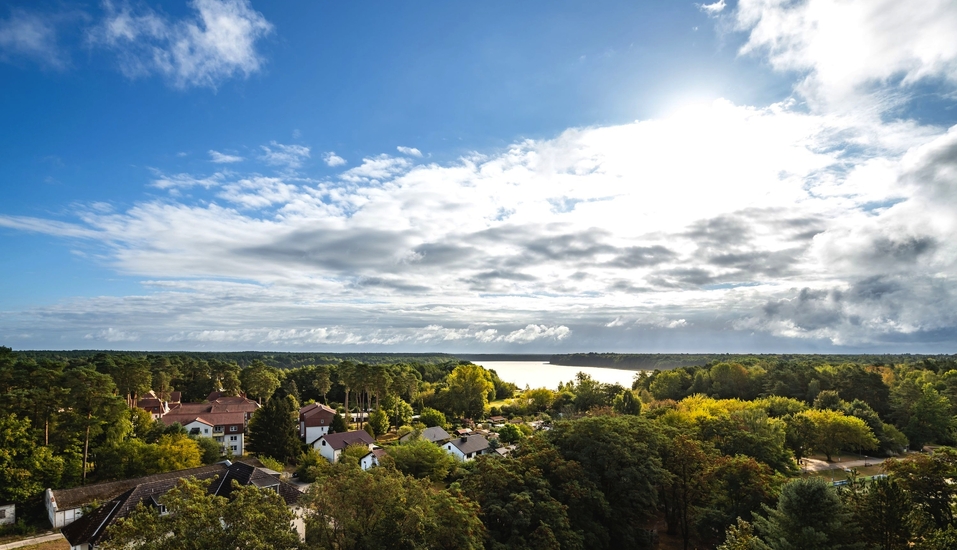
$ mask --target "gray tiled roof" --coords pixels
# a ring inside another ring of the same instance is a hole
[[[487,449],[489,445],[488,441],[481,435],[473,435],[464,437],[454,438],[448,442],[454,445],[461,452],[466,455]]]

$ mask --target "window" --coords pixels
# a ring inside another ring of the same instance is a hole
[[[209,434],[209,428],[205,428],[204,431],[205,434]]]
[[[162,515],[164,515],[168,512],[165,506],[166,505],[160,504],[158,506],[159,513]]]
[[[238,450],[236,445],[232,445],[231,447],[230,445],[230,449],[234,452]]]
[[[322,442],[322,446],[326,446],[326,442],[324,439]]]
[[[230,432],[234,432],[238,431],[238,430],[237,426],[230,426]]]
[[[199,435],[200,433],[200,428],[196,427],[195,427],[190,430],[190,435]]]
[[[320,419],[320,424],[324,424],[324,419]]]
[[[238,440],[238,436],[232,435],[234,436],[230,436],[230,441],[236,441]]]
[[[0,509],[0,519],[5,519],[6,517],[6,510],[4,509]]]

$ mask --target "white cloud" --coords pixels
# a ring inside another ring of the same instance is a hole
[[[23,57],[31,58],[49,67],[60,69],[66,66],[66,59],[57,46],[57,38],[56,25],[51,18],[17,9],[13,9],[9,18],[0,20],[0,60],[9,60],[14,58]]]
[[[422,154],[420,150],[416,148],[407,147],[403,146],[397,146],[397,150],[401,153],[405,155],[417,157],[422,157]]]
[[[217,187],[225,181],[227,176],[226,172],[218,172],[206,177],[199,177],[184,173],[167,175],[158,171],[154,171],[157,177],[151,184],[154,187],[161,189],[174,189],[195,187],[197,186],[205,188]]]
[[[819,108],[853,108],[864,97],[872,96],[867,104],[899,101],[898,94],[907,93],[909,86],[927,79],[941,79],[957,85],[957,41],[953,38],[957,23],[957,3],[945,0],[926,0],[907,2],[895,0],[851,0],[840,2],[828,0],[808,0],[797,2],[778,0],[741,0],[736,11],[737,27],[750,35],[740,52],[765,54],[774,69],[806,74],[798,89]],[[904,87],[888,87],[899,80]]]
[[[240,162],[244,160],[244,158],[240,156],[231,155],[222,153],[214,150],[209,150],[208,153],[210,156],[211,162],[216,163],[235,163]]]
[[[383,154],[373,158],[364,158],[361,165],[346,171],[339,176],[345,180],[356,183],[365,182],[382,181],[392,177],[403,172],[411,166],[411,163],[405,159]]]
[[[710,16],[716,15],[723,11],[726,6],[725,0],[719,0],[711,4],[696,4],[699,8]]]
[[[265,208],[277,203],[287,204],[296,199],[299,191],[296,186],[290,185],[277,178],[255,176],[224,185],[218,196],[246,208]]]
[[[135,13],[127,3],[116,9],[112,3],[107,3],[108,17],[89,34],[91,43],[113,49],[119,58],[121,70],[131,78],[154,73],[162,74],[176,87],[202,86],[215,88],[221,82],[238,74],[248,77],[261,69],[264,59],[256,47],[256,42],[271,32],[273,27],[259,12],[253,10],[248,0],[193,0],[190,4],[196,13],[192,18],[172,21],[148,8]]]
[[[288,145],[282,144],[272,141],[269,146],[261,146],[264,152],[261,159],[268,164],[276,166],[284,166],[289,169],[297,169],[301,167],[304,161],[310,157],[310,148],[305,146],[297,145]]]
[[[347,164],[347,161],[332,151],[328,151],[323,154],[323,161],[330,167],[336,167],[341,166]]]
[[[113,343],[120,342],[133,342],[137,341],[141,338],[138,334],[122,331],[109,327],[110,328],[93,333],[87,334],[84,338],[88,340],[95,340]]]
[[[566,338],[571,334],[571,330],[565,326],[552,326],[529,324],[525,328],[516,330],[503,337],[505,342],[514,343],[529,343],[542,339],[561,340]]]

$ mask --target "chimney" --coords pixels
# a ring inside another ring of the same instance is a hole
[[[465,443],[467,441],[467,437],[463,435],[460,439],[461,444],[462,443]]]

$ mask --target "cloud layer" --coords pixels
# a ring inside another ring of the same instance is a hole
[[[329,150],[320,159],[339,173],[323,177],[312,171],[312,149],[306,144],[249,144],[247,159],[210,150],[214,170],[198,174],[157,170],[143,181],[155,194],[124,210],[88,207],[69,220],[0,215],[0,226],[68,238],[78,250],[122,273],[146,280],[140,295],[85,298],[10,313],[0,320],[0,337],[23,347],[64,347],[102,342],[131,347],[233,349],[363,348],[504,351],[609,349],[652,351],[766,351],[839,350],[950,351],[957,325],[957,127],[947,129],[898,116],[919,84],[933,81],[940,97],[952,97],[957,77],[955,42],[945,39],[956,13],[952,3],[927,1],[910,10],[895,3],[743,0],[732,10],[719,2],[700,7],[718,20],[731,21],[745,38],[744,54],[764,56],[775,70],[797,72],[794,98],[760,108],[723,101],[685,107],[672,115],[617,125],[570,129],[550,139],[519,141],[499,150],[474,152],[442,164],[408,146],[350,163]],[[191,28],[118,9],[141,38]],[[248,13],[248,4],[232,2],[222,21],[242,12],[247,36],[262,36],[270,27]],[[212,1],[195,4],[207,33],[221,20],[202,15]],[[174,82],[208,86],[202,77],[174,76]],[[121,40],[126,26],[111,30]],[[229,71],[248,73],[237,63]]]
[[[759,109],[719,102],[689,108],[672,117],[617,126],[573,129],[551,140],[521,142],[495,154],[472,154],[449,164],[413,162],[406,157],[376,156],[329,179],[312,179],[300,170],[309,148],[272,142],[262,147],[261,172],[160,175],[151,185],[171,192],[170,197],[144,201],[121,213],[90,208],[74,222],[5,217],[0,225],[79,239],[78,247],[93,246],[119,272],[150,278],[149,292],[139,297],[91,299],[18,314],[18,326],[40,327],[77,318],[123,320],[83,335],[142,344],[147,335],[170,346],[213,342],[258,345],[484,346],[501,349],[571,344],[599,329],[624,340],[651,332],[721,331],[862,347],[907,343],[932,346],[957,325],[954,288],[957,248],[951,241],[957,214],[957,130],[944,131],[903,122],[862,124],[859,118],[808,114],[786,103]],[[191,199],[179,197],[183,188],[191,188]]]

